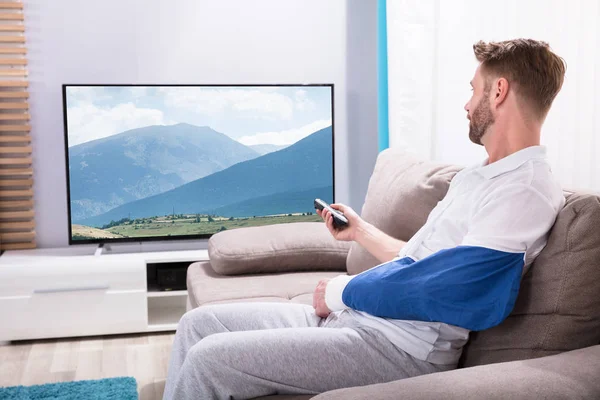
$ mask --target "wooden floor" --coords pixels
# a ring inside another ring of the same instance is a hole
[[[153,400],[162,398],[170,352],[174,337],[174,332],[137,335],[120,335],[101,337],[24,341],[0,344],[0,386],[32,385],[47,383],[124,376],[133,376],[137,381],[140,400]]]

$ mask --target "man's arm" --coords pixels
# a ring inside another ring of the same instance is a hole
[[[487,329],[500,323],[511,312],[517,297],[526,252],[532,244],[547,234],[555,220],[557,211],[539,192],[529,186],[517,184],[504,187],[486,201],[472,218],[468,231],[461,244],[455,248],[442,250],[416,262],[408,257],[385,263],[353,277],[337,277],[328,282],[324,299],[329,310],[334,311],[346,308],[351,308],[381,317],[400,319],[443,322],[473,330]]]
[[[358,243],[381,262],[386,262],[396,258],[406,242],[394,238],[388,235],[374,226],[368,223],[363,220],[363,224],[358,225],[355,240]]]
[[[368,251],[381,262],[386,262],[396,258],[401,249],[406,243],[390,236],[363,220],[351,207],[341,204],[330,204],[331,207],[342,212],[349,221],[348,227],[341,229],[336,229],[333,225],[333,218],[327,209],[317,210],[317,214],[321,216],[325,222],[326,226],[332,235],[336,240],[347,241],[355,241]],[[331,311],[330,307],[337,309],[347,308],[342,301],[341,294],[346,285],[351,278],[347,275],[341,275],[331,280],[321,280],[313,294],[313,305],[317,315],[323,318],[327,317]],[[326,293],[329,293],[328,300],[326,298]],[[327,292],[327,287],[331,288]]]
[[[344,213],[349,222],[346,228],[339,230],[333,226],[333,218],[326,209],[317,212],[325,221],[327,227],[335,239],[346,241],[355,241],[358,243],[381,262],[386,262],[395,258],[405,244],[403,241],[393,238],[372,225],[365,221],[351,208],[342,204],[331,204],[331,207]]]

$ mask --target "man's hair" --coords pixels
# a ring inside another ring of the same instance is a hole
[[[505,78],[512,84],[516,84],[516,92],[531,105],[533,111],[542,119],[546,116],[555,98],[562,86],[567,65],[563,59],[551,51],[548,43],[529,39],[517,39],[499,42],[487,42],[480,41],[472,46],[477,60],[482,63],[482,71],[486,76],[486,90],[490,83],[488,78],[492,76]]]

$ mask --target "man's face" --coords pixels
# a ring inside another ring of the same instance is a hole
[[[481,72],[481,66],[479,66],[471,83],[473,93],[471,98],[465,106],[467,113],[467,117],[470,121],[469,128],[469,139],[476,144],[482,145],[482,138],[494,122],[494,118],[491,110],[489,97],[490,91],[490,86],[486,87],[486,83]]]

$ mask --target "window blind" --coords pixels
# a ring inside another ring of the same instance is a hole
[[[0,249],[5,250],[36,248],[35,233],[33,187],[32,151],[29,119],[27,57],[23,9],[23,2],[13,1],[0,2]]]

